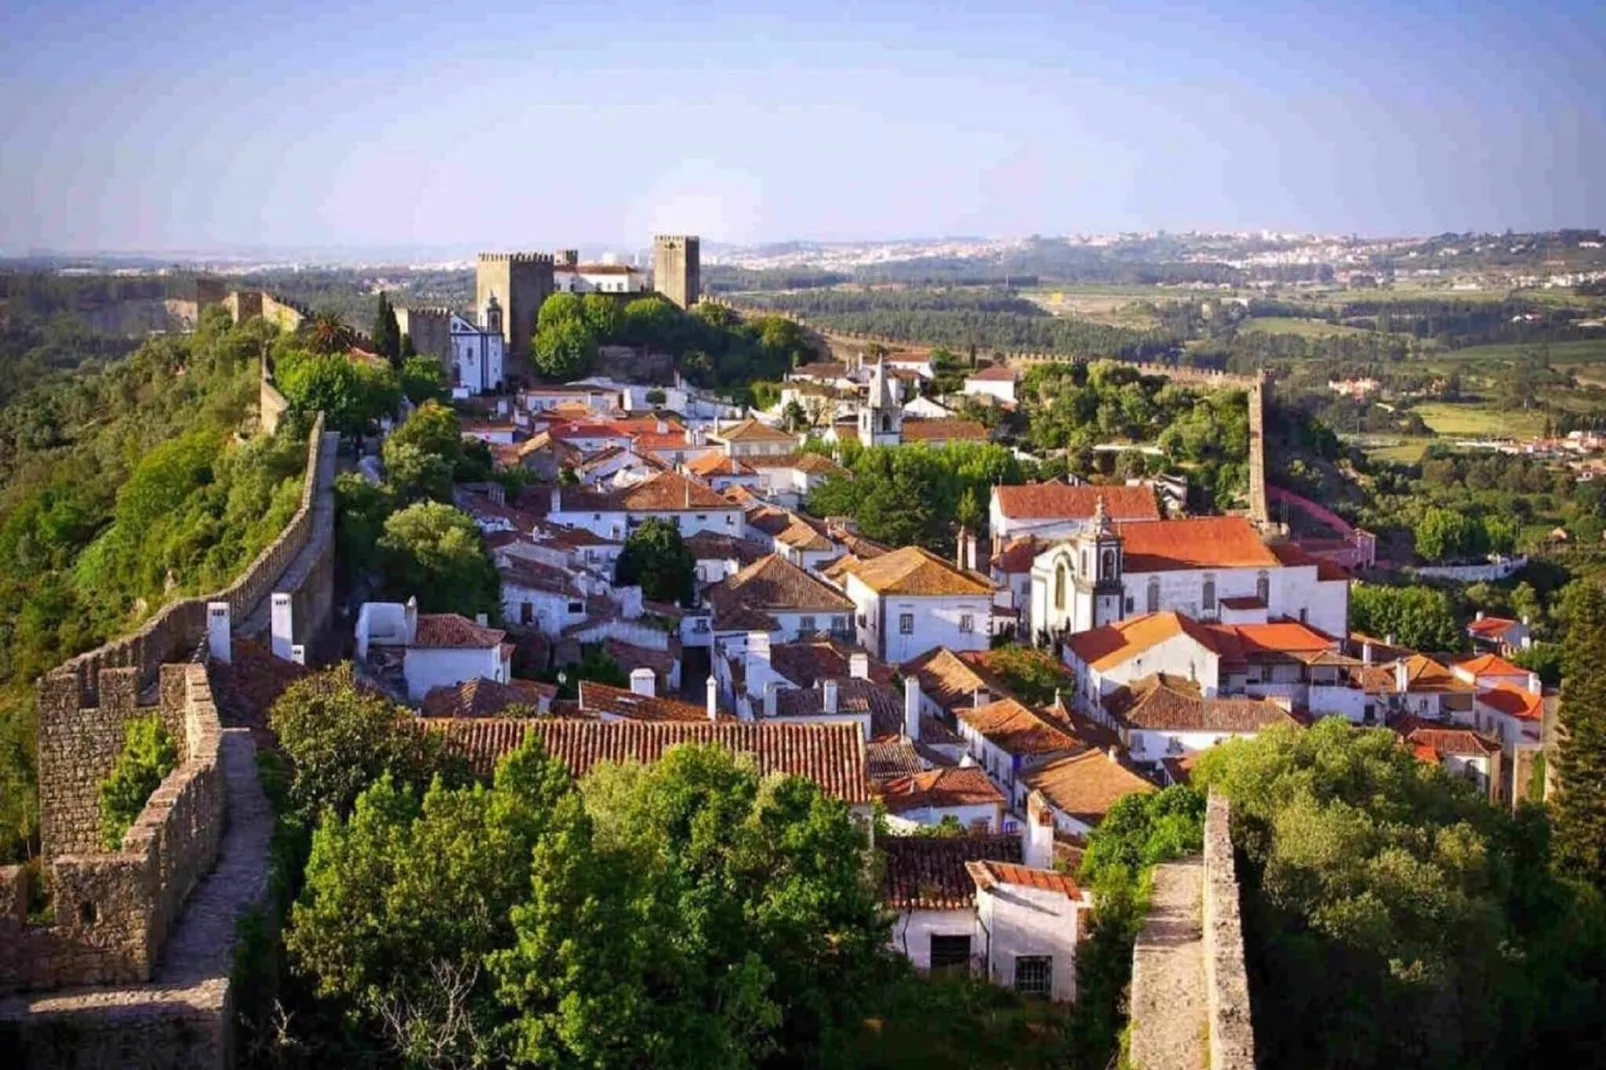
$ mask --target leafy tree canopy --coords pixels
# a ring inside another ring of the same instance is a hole
[[[496,615],[500,608],[500,578],[484,549],[483,537],[471,517],[454,507],[432,501],[413,504],[387,517],[378,545],[385,589],[398,601],[416,597],[422,612],[455,612],[471,618],[481,613]]]

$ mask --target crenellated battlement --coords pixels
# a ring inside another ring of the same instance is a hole
[[[479,262],[497,262],[547,264],[553,264],[555,259],[553,254],[536,252],[481,252],[476,255]]]

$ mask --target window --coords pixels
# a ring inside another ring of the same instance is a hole
[[[1147,613],[1157,613],[1160,609],[1160,582],[1158,577],[1151,577],[1147,585]]]
[[[734,523],[734,516],[730,514],[727,514],[725,520],[726,525],[731,527]]]
[[[816,630],[816,620],[814,616],[800,616],[799,630],[802,632],[812,632]]]
[[[1134,609],[1134,599],[1129,596],[1124,599],[1124,612],[1127,614],[1131,614]]]
[[[709,621],[704,618],[699,618],[693,621],[693,633],[705,633],[709,631]]]
[[[959,631],[966,634],[974,632],[974,615],[967,613],[961,615],[959,619]]]
[[[1269,605],[1269,573],[1262,571],[1257,575],[1256,588],[1256,594],[1258,599],[1264,604]]]
[[[1105,549],[1102,555],[1101,573],[1099,577],[1100,580],[1107,580],[1114,577],[1116,570],[1115,564],[1116,558],[1113,550]]]
[[[534,618],[533,605],[530,601],[525,601],[521,603],[520,618],[522,624],[530,624]]]
[[[1046,998],[1052,995],[1052,956],[1017,956],[1015,962],[1014,988],[1023,995]]]
[[[847,626],[847,618],[843,616],[833,616],[831,619],[831,627],[833,631],[842,632],[846,630]]]
[[[707,514],[701,514],[696,517],[697,521],[702,522],[707,520]]]
[[[856,615],[857,625],[861,627],[865,627],[867,623],[867,619],[865,614],[861,613]]]
[[[930,971],[935,972],[969,972],[971,936],[967,935],[945,935],[933,934],[930,939]]]
[[[593,513],[593,521],[600,521],[601,518],[600,513]]]
[[[1066,575],[1065,565],[1062,561],[1056,568],[1054,583],[1054,609],[1061,610],[1065,609],[1065,597]]]
[[[1080,554],[1080,563],[1079,574],[1086,577],[1088,573],[1088,558],[1085,548]]]
[[[583,602],[577,601],[570,601],[568,604],[568,612],[572,614],[584,613],[584,606]]]
[[[1305,624],[1308,623],[1308,610],[1302,607],[1299,611],[1298,618],[1301,624]]]
[[[1216,584],[1213,574],[1206,574],[1203,581],[1202,596],[1202,609],[1206,612],[1214,612],[1216,608]]]
[[[914,628],[914,615],[911,613],[903,613],[899,615],[899,628],[900,634],[908,635],[913,634]]]

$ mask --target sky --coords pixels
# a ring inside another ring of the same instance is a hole
[[[700,233],[706,241],[867,240],[946,235],[1020,236],[1158,230],[1267,230],[1388,235],[1606,225],[1606,4],[1570,0],[1269,3],[890,2],[525,2],[468,4],[97,0],[0,0],[0,250],[159,251],[249,248],[646,246],[653,232]]]

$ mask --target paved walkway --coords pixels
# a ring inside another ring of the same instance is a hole
[[[271,626],[272,592],[299,590],[308,573],[315,567],[333,538],[335,507],[333,486],[337,468],[337,456],[340,437],[337,432],[325,432],[320,441],[312,519],[307,541],[282,572],[275,583],[236,629],[241,635],[260,640],[268,636]]]
[[[1137,1070],[1196,1070],[1208,1065],[1208,1015],[1202,919],[1203,861],[1198,858],[1155,866],[1148,919],[1136,942],[1131,997],[1131,1065]]]

